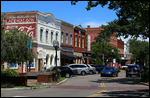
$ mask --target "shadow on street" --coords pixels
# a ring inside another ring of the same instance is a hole
[[[149,90],[147,89],[143,89],[145,90],[132,90],[128,91],[130,90],[124,91],[113,91],[101,93],[104,95],[102,96],[116,97],[149,97]]]

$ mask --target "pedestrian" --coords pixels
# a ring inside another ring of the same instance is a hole
[[[44,62],[44,72],[46,72],[46,62]]]

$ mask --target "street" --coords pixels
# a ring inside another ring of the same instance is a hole
[[[125,77],[125,71],[123,70],[119,73],[118,77],[100,77],[100,74],[96,74],[83,76],[74,76],[70,78],[66,81],[60,85],[53,86],[49,88],[43,88],[28,90],[1,90],[1,97],[149,97],[149,86],[141,84],[140,81],[140,77],[132,76],[134,77]]]

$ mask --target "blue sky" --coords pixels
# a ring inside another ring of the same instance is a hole
[[[92,8],[88,12],[85,8],[87,5],[87,1],[80,1],[75,5],[71,5],[71,1],[1,1],[1,12],[10,12],[27,11],[39,11],[43,13],[49,12],[53,14],[55,17],[56,18],[65,21],[74,25],[78,25],[81,24],[83,28],[86,28],[88,24],[89,25],[92,27],[98,27],[102,25],[102,24],[104,25],[108,24],[106,23],[112,21],[115,19],[117,19],[117,17],[115,13],[115,11],[111,10],[110,11],[107,7],[109,6],[106,6],[102,8],[100,5],[96,7]],[[124,39],[121,37],[123,41],[127,41],[129,39]]]

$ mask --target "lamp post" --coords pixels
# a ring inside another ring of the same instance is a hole
[[[113,61],[113,57],[114,49],[111,50],[112,54],[112,63],[114,67]]]
[[[55,57],[56,65],[56,72],[55,77],[57,82],[57,80],[58,76],[56,75],[58,75],[57,72],[57,51],[59,47],[59,42],[56,40],[54,40],[53,43],[53,47],[55,48],[56,52],[56,59]]]

